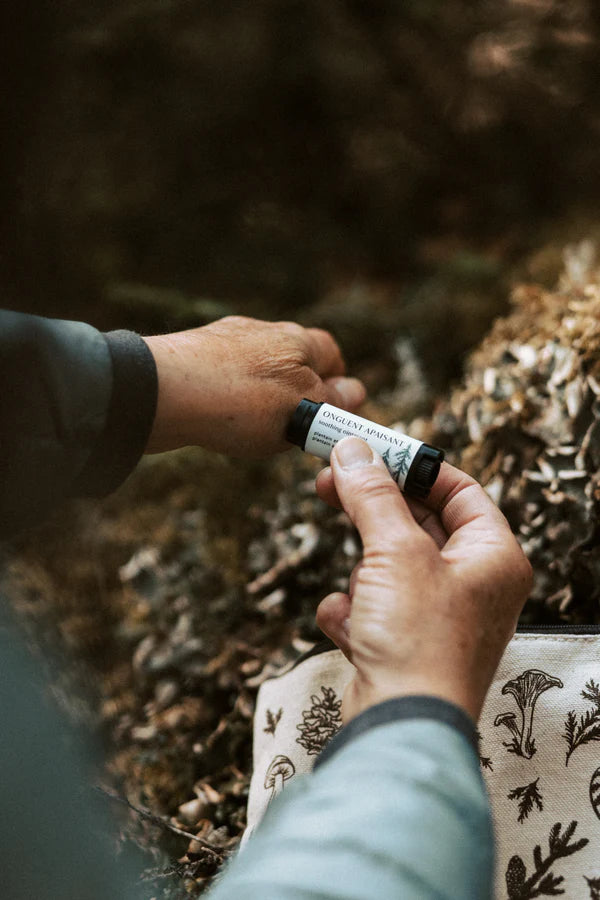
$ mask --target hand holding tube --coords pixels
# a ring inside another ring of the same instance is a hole
[[[159,452],[189,445],[198,445],[234,456],[262,457],[289,449],[285,435],[290,413],[305,394],[350,410],[358,408],[365,398],[365,389],[359,380],[345,376],[345,365],[338,345],[328,332],[317,328],[306,328],[291,322],[267,322],[240,316],[230,316],[200,328],[177,333],[144,338],[156,361],[159,386],[156,417],[146,452]]]
[[[328,461],[335,445],[346,436],[356,436],[366,441],[374,451],[380,454],[387,468],[401,490],[410,496],[426,499],[438,475],[445,452],[421,441],[324,402],[317,402],[304,398],[297,407],[290,421],[286,434],[287,439],[313,455]]]
[[[339,501],[356,526],[363,541],[363,558],[351,576],[349,594],[333,593],[322,601],[316,614],[319,625],[355,664],[357,672],[345,694],[343,710],[346,721],[370,706],[389,698],[412,694],[432,694],[460,705],[477,721],[496,667],[512,634],[531,585],[531,568],[503,516],[475,480],[445,463],[426,503],[403,498],[381,459],[364,441],[349,437],[336,445],[331,458],[332,468],[323,470],[316,484],[320,496],[332,504]]]

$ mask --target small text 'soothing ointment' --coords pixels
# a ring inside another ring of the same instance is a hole
[[[333,448],[338,441],[349,436],[357,436],[366,441],[383,459],[394,480],[405,493],[420,498],[426,498],[438,475],[444,452],[427,444],[326,403],[319,403],[303,398],[293,415],[286,434],[287,439],[309,453],[328,461]]]

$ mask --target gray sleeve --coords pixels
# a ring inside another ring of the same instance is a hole
[[[312,774],[293,779],[269,809],[262,823],[209,898],[216,900],[243,897],[247,900],[365,900],[443,900],[485,900],[492,897],[493,863],[493,835],[489,805],[477,757],[470,742],[458,729],[444,721],[406,718],[388,722],[359,733],[333,753]]]
[[[154,418],[157,392],[156,370],[151,353],[142,339],[128,331],[105,335],[85,323],[55,320],[5,311],[0,311],[0,500],[0,539],[9,537],[44,518],[63,500],[71,496],[106,494],[118,486],[135,465],[144,448]]]
[[[0,596],[0,656],[2,663],[0,686],[0,847],[1,896],[5,900],[148,900],[150,888],[138,880],[146,860],[130,847],[117,851],[118,828],[105,802],[90,786],[98,769],[98,754],[80,734],[71,730],[45,695],[48,672],[26,650],[18,631],[3,610],[4,602]]]

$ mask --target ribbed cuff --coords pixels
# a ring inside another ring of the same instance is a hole
[[[424,695],[417,695],[389,699],[366,710],[348,723],[330,742],[320,754],[315,764],[315,769],[327,761],[350,741],[373,728],[401,720],[416,719],[430,719],[442,722],[455,728],[469,741],[476,753],[478,752],[478,738],[475,724],[463,709],[441,698]]]
[[[104,334],[112,360],[113,380],[111,398],[104,431],[96,445],[84,469],[79,476],[73,490],[74,495],[103,496],[115,490],[129,475],[145,450],[155,417],[158,392],[158,377],[154,358],[148,346],[140,336],[132,332],[120,330]]]

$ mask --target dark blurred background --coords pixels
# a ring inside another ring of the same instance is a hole
[[[449,372],[501,307],[502,274],[540,244],[540,231],[575,210],[594,210],[599,201],[600,141],[600,7],[592,1],[514,0],[474,3],[457,0],[255,0],[248,2],[188,0],[40,0],[0,6],[0,36],[4,73],[0,102],[3,143],[1,181],[1,287],[4,305],[52,315],[82,317],[103,327],[126,325],[149,331],[200,323],[231,311],[274,317],[319,319],[344,335],[347,319],[367,325],[375,312],[390,329],[407,326],[434,348],[447,340],[448,326],[461,335]],[[356,284],[385,285],[384,294],[357,297]],[[457,322],[454,293],[470,298]]]

